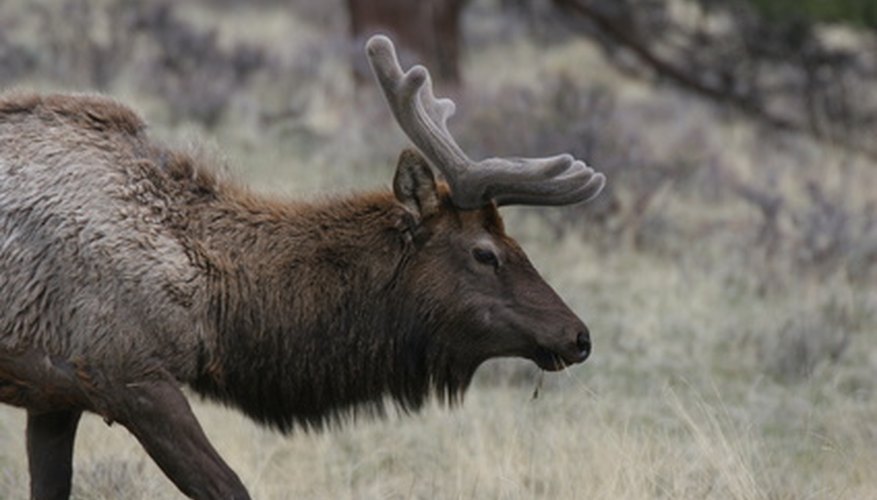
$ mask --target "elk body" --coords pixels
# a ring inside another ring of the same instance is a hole
[[[417,409],[431,393],[452,401],[462,394],[479,364],[498,355],[527,357],[549,371],[585,360],[591,350],[588,329],[537,274],[518,245],[505,234],[497,204],[564,204],[590,199],[603,187],[603,177],[566,155],[541,160],[495,159],[472,163],[456,146],[445,125],[453,104],[433,98],[428,76],[421,66],[402,73],[389,40],[378,36],[369,42],[369,56],[396,118],[420,151],[406,150],[400,157],[392,190],[306,204],[265,198],[214,175],[197,157],[162,147],[147,137],[143,122],[125,107],[105,97],[19,94],[0,97],[0,401],[27,409],[27,446],[33,498],[66,498],[70,493],[73,442],[80,414],[87,410],[126,427],[183,493],[197,498],[247,498],[245,487],[208,442],[179,387],[188,384],[196,393],[240,409],[255,420],[285,431],[296,425],[312,427],[357,411],[377,410],[388,395],[406,409]]]

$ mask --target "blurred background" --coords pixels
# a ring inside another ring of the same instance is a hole
[[[608,175],[609,184],[598,200],[578,207],[503,209],[507,227],[548,280],[591,327],[596,350],[589,362],[558,374],[542,375],[527,362],[501,359],[482,368],[462,407],[451,411],[433,405],[417,416],[390,415],[387,421],[360,421],[326,433],[279,436],[211,403],[193,402],[209,436],[256,498],[747,498],[877,498],[877,230],[877,2],[870,0],[219,0],[161,1],[90,0],[5,0],[0,3],[0,89],[101,92],[128,104],[148,120],[153,138],[183,148],[199,147],[217,157],[217,168],[264,192],[307,198],[389,186],[398,152],[407,145],[370,78],[362,47],[369,34],[385,31],[397,41],[405,66],[422,61],[436,78],[437,94],[452,96],[459,106],[449,128],[470,156],[542,156],[568,151]],[[77,443],[74,486],[75,498],[179,498],[176,491],[124,429],[87,417]],[[0,498],[27,498],[23,412],[5,406],[0,409]]]

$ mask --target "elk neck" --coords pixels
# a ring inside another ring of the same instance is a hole
[[[310,204],[282,204],[240,199],[200,211],[205,245],[216,263],[211,274],[209,317],[218,335],[213,352],[205,353],[199,376],[192,385],[199,393],[239,408],[256,420],[286,431],[299,424],[309,428],[363,413],[382,415],[388,395],[404,411],[418,409],[433,392],[446,401],[455,402],[468,384],[477,365],[455,357],[441,339],[453,337],[442,333],[455,325],[443,321],[439,307],[418,299],[411,286],[408,263],[415,249],[402,235],[403,210],[390,193],[375,193]]]

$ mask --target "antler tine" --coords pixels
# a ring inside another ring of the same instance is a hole
[[[449,99],[435,99],[429,74],[424,66],[416,65],[404,73],[401,67],[392,42],[384,35],[375,35],[367,42],[366,49],[370,63],[397,123],[433,166],[441,172],[450,185],[454,203],[470,208],[484,205],[480,197],[469,200],[465,194],[467,190],[461,181],[473,163],[457,145],[447,130],[447,119],[455,112],[455,104]]]
[[[447,121],[456,109],[451,99],[434,97],[429,73],[423,66],[417,65],[405,72],[400,66],[393,44],[385,35],[375,35],[367,42],[366,49],[371,65],[397,123],[435,169],[440,171],[449,184],[453,203],[461,209],[477,209],[493,201],[500,205],[518,204],[535,205],[565,205],[589,200],[601,191],[605,183],[605,177],[567,154],[546,158],[532,159],[510,158],[491,158],[476,162],[469,159],[455,141],[447,128]]]
[[[605,185],[606,179],[602,173],[598,173],[578,160],[574,160],[568,154],[555,157],[542,159],[487,159],[478,164],[483,168],[496,161],[505,164],[495,169],[484,168],[493,172],[494,191],[488,193],[498,206],[511,205],[567,205],[591,200],[601,192]],[[508,168],[508,163],[520,165],[516,171]],[[542,177],[542,182],[532,182],[538,177]]]

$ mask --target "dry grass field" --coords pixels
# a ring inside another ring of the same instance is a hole
[[[543,154],[570,150],[610,176],[604,200],[579,208],[503,209],[510,235],[517,237],[540,271],[590,326],[596,349],[589,362],[557,374],[541,375],[525,361],[497,360],[482,368],[460,408],[432,405],[417,415],[399,415],[391,407],[385,420],[360,420],[322,433],[293,432],[289,437],[261,428],[239,414],[193,397],[193,405],[211,440],[257,498],[442,499],[614,499],[689,498],[780,499],[877,498],[877,176],[876,162],[800,136],[776,133],[668,88],[657,88],[617,73],[588,41],[571,36],[548,43],[530,40],[513,20],[496,20],[489,1],[467,12],[464,69],[468,86],[450,127],[473,155]],[[145,116],[156,138],[185,147],[199,147],[217,158],[217,167],[262,191],[304,197],[389,186],[396,156],[405,143],[375,89],[353,90],[344,20],[332,16],[341,3],[257,2],[258,7],[193,1],[170,9],[172,22],[152,20],[145,6],[138,14],[146,27],[119,32],[114,26],[133,15],[114,1],[37,1],[0,4],[0,87],[102,91],[131,105]],[[179,494],[125,429],[89,416],[83,419],[75,451],[74,497],[81,499],[180,498]],[[0,499],[26,499],[28,487],[22,410],[0,405]],[[162,66],[168,50],[156,38],[185,40],[181,66]]]

